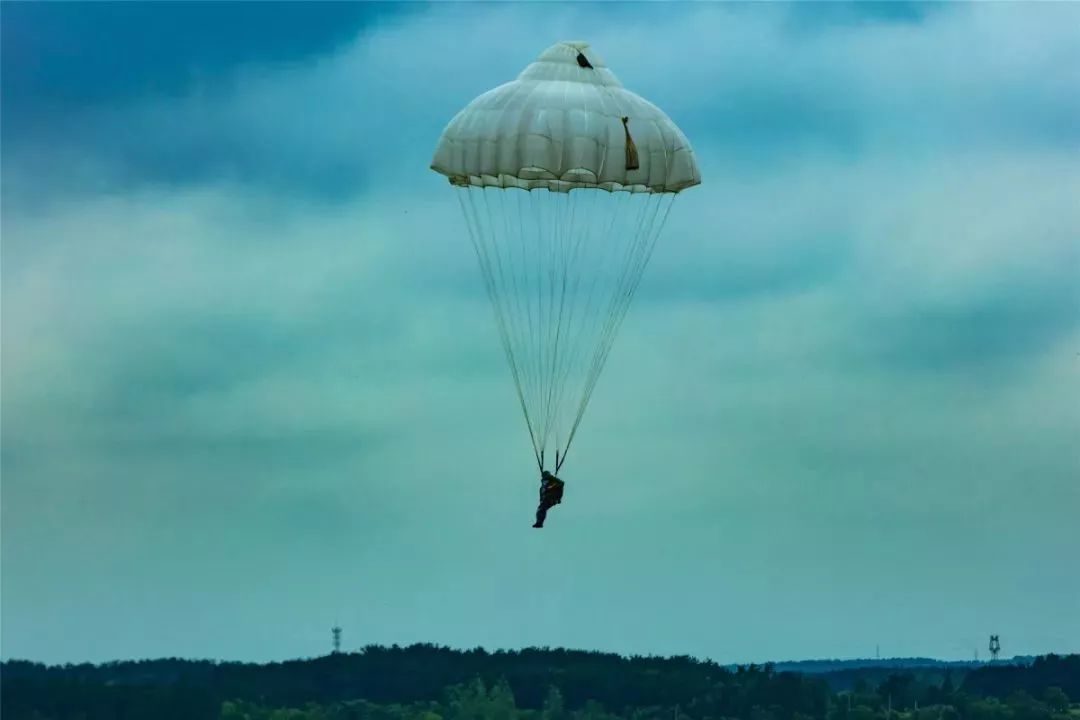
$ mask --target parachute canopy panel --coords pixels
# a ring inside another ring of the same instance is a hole
[[[699,169],[689,141],[665,113],[641,97],[625,89],[587,42],[561,42],[548,48],[514,80],[478,96],[452,119],[440,138],[430,168],[449,177],[450,183],[459,186],[536,189],[565,192],[579,187],[638,193],[675,193],[700,183]]]

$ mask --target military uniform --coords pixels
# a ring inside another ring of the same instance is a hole
[[[561,503],[565,483],[546,470],[542,472],[542,479],[540,491],[540,503],[536,515],[536,523],[532,526],[535,528],[542,528],[548,511],[553,506]]]

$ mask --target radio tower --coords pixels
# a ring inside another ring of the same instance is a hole
[[[333,654],[339,654],[340,652],[342,628],[336,624],[332,629]]]
[[[1000,643],[998,635],[990,635],[989,649],[991,656],[991,662],[995,662],[998,658],[998,655],[1000,651]]]

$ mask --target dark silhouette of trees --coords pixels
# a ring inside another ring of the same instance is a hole
[[[962,686],[964,692],[975,695],[996,697],[1003,700],[1016,691],[1022,690],[1034,697],[1042,697],[1048,687],[1058,687],[1070,698],[1080,698],[1080,655],[1075,654],[1064,656],[1050,654],[1036,658],[1030,665],[991,664],[973,671],[966,676]]]
[[[1070,698],[1080,697],[1080,655],[1040,657],[1027,665],[996,664],[977,668],[906,666],[902,669],[873,666],[860,673],[848,664],[834,672],[812,674],[778,670],[774,664],[726,667],[689,657],[657,658],[557,649],[488,652],[482,649],[458,651],[432,645],[369,647],[362,651],[279,663],[257,664],[171,659],[51,666],[15,660],[1,664],[0,715],[6,720],[192,720],[216,718],[226,720],[824,720],[1070,720]]]

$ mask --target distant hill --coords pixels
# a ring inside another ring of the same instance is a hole
[[[840,670],[881,668],[892,669],[936,668],[974,668],[986,666],[991,663],[983,661],[968,660],[958,661],[948,661],[923,657],[910,657],[908,658],[865,658],[841,660],[837,659],[827,659],[788,661],[782,661],[773,663],[776,670],[815,674],[832,672]],[[997,664],[1020,665],[1030,665],[1034,660],[1035,656],[1015,656],[1010,659],[999,659]],[[725,666],[734,670],[736,665]]]
[[[769,664],[776,672],[791,672],[815,676],[825,680],[834,692],[853,690],[860,681],[874,686],[898,671],[908,671],[924,683],[943,683],[948,670],[952,682],[961,682],[971,670],[991,666],[990,662],[976,661],[948,661],[923,657],[899,658],[823,659],[775,662]],[[1035,660],[1034,656],[1016,656],[1010,659],[1000,659],[993,665],[1028,666]],[[726,669],[735,670],[739,665],[725,665]]]

